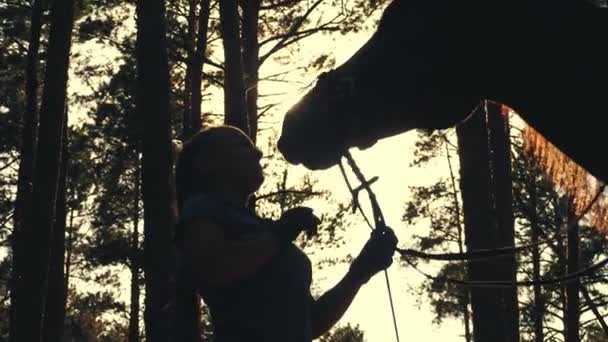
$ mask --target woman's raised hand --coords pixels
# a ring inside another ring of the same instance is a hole
[[[319,218],[315,216],[312,209],[308,207],[295,207],[285,211],[273,229],[273,232],[284,242],[291,242],[296,239],[300,232],[305,231],[308,237],[316,235],[318,226],[321,222]]]
[[[352,276],[362,283],[366,283],[373,275],[389,267],[393,261],[392,257],[394,253],[395,248],[398,241],[392,229],[386,226],[373,230],[369,239],[366,243],[357,257],[352,261],[350,268],[350,272]]]

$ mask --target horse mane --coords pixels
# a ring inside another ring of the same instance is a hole
[[[536,164],[542,171],[551,184],[557,188],[559,192],[573,200],[576,215],[586,214],[585,219],[593,226],[604,233],[608,233],[608,193],[605,189],[604,184],[590,174],[530,126],[526,126],[523,132],[524,149],[527,154],[531,156]],[[604,193],[598,194],[601,190]]]

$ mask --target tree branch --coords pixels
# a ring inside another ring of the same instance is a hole
[[[310,6],[306,12],[292,24],[285,34],[283,34],[281,39],[268,53],[261,57],[259,65],[261,66],[266,59],[271,55],[285,46],[290,37],[294,36],[302,26],[313,11],[321,4],[323,0],[318,0],[311,6]],[[260,43],[260,47],[264,44],[262,43],[264,42]]]
[[[225,69],[224,65],[217,63],[209,59],[205,59],[205,64],[207,64],[211,66],[215,67],[221,70],[225,70]]]
[[[14,213],[14,209],[12,210],[11,210],[9,214],[8,214],[4,220],[0,225],[0,229],[8,228],[6,227],[7,223],[10,222],[13,217]]]
[[[20,159],[18,158],[13,158],[12,160],[0,168],[0,172],[3,171],[9,167],[13,164],[18,160]]]
[[[580,291],[585,299],[588,305],[589,306],[596,317],[603,330],[606,335],[607,337],[608,335],[608,326],[605,321],[603,317],[600,313],[590,296],[586,286],[580,286]]]
[[[223,88],[224,86],[223,82],[221,80],[209,73],[203,72],[203,74],[206,80],[208,80],[215,85]]]

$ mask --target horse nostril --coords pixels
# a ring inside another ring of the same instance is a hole
[[[284,154],[284,148],[285,144],[284,141],[284,137],[282,136],[278,139],[277,143],[277,147],[280,153]]]
[[[277,142],[277,149],[289,163],[297,163],[296,157],[297,151],[293,148],[297,147],[294,140],[293,137],[289,136],[289,133],[284,130]]]
[[[287,136],[291,135],[292,131],[293,121],[293,115],[289,111],[285,116],[283,120],[282,130],[281,135],[278,141],[278,147],[281,152],[284,153],[284,149],[286,148],[287,144],[286,145]]]

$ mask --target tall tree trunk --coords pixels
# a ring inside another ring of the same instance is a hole
[[[566,284],[566,321],[567,325],[566,332],[566,338],[565,342],[580,342],[579,330],[580,324],[580,301],[579,297],[580,281],[578,278]],[[567,239],[567,272],[568,274],[576,272],[578,269],[579,255],[579,227],[578,222],[573,221],[577,219],[571,204],[568,207],[568,226],[573,228],[568,230]]]
[[[540,230],[538,219],[538,209],[537,188],[533,184],[529,189],[529,193],[530,199],[529,203],[530,211],[530,225],[531,233],[532,253],[533,280],[535,284],[533,287],[533,298],[534,302],[533,307],[532,318],[534,326],[534,330],[535,342],[543,342],[544,340],[543,324],[544,316],[544,300],[542,294],[542,286],[538,283],[541,279],[540,274],[540,253],[538,243],[539,242]]]
[[[170,306],[170,300],[172,296],[170,277],[173,266],[173,252],[171,242],[173,215],[171,204],[172,199],[170,182],[172,146],[170,142],[169,87],[168,58],[166,48],[165,6],[164,0],[137,0],[137,45],[136,49],[137,65],[137,102],[138,114],[142,122],[147,122],[141,129],[142,135],[142,188],[144,211],[144,260],[143,265],[146,292],[144,317],[147,340],[151,342],[170,340],[170,327],[172,320]]]
[[[61,139],[65,110],[69,60],[73,22],[73,0],[65,0],[52,2],[47,66],[40,113],[40,127],[36,158],[36,169],[34,173],[32,208],[36,215],[32,215],[32,223],[22,227],[23,239],[28,243],[28,253],[23,255],[22,262],[24,273],[16,280],[21,293],[28,293],[17,301],[16,312],[16,341],[40,341],[42,334],[42,317],[44,309],[49,263],[50,242],[55,212],[55,201],[57,194],[61,153]]]
[[[245,85],[245,89],[248,119],[249,124],[250,136],[254,143],[256,142],[258,127],[258,110],[257,105],[258,93],[259,71],[260,62],[259,59],[259,43],[258,36],[259,16],[261,0],[240,0],[243,16],[243,26],[242,33]]]
[[[461,178],[461,188],[465,229],[465,240],[468,251],[494,248],[494,232],[492,228],[491,211],[490,178],[488,142],[486,119],[481,107],[465,122],[457,127]],[[506,335],[503,324],[496,319],[500,317],[501,297],[501,291],[494,288],[487,288],[473,287],[471,291],[471,300],[473,316],[473,322],[474,342],[486,342],[505,341]],[[495,266],[491,261],[479,260],[470,262],[468,266],[469,277],[470,281],[478,281],[491,280],[495,278]]]
[[[207,46],[207,36],[210,12],[210,0],[201,0],[197,26],[195,23],[197,18],[191,16],[195,13],[196,2],[190,1],[189,28],[193,32],[191,38],[193,54],[189,61],[187,73],[187,95],[189,99],[188,112],[184,114],[183,140],[187,140],[202,128],[201,112],[202,96],[202,76]],[[186,278],[182,270],[178,268],[176,278],[175,294],[176,302],[176,318],[174,330],[177,341],[200,341],[200,300],[195,287]],[[193,33],[198,25],[196,37]]]
[[[560,197],[554,204],[554,221],[555,227],[563,228],[568,225],[567,219],[568,201],[566,197]],[[558,274],[565,274],[567,271],[567,247],[564,243],[563,239],[555,239],[555,247],[554,251],[557,257]],[[563,340],[566,342],[568,325],[567,324],[567,314],[566,285],[562,283],[559,286],[558,293],[558,297],[561,305],[561,309],[563,312],[561,319],[563,327]]]
[[[489,139],[491,155],[491,177],[494,208],[494,213],[497,219],[496,242],[495,247],[513,247],[515,243],[515,235],[512,199],[512,171],[510,155],[510,140],[509,123],[507,113],[503,111],[502,105],[485,100],[489,135]],[[501,305],[500,316],[495,319],[502,323],[505,335],[503,341],[512,342],[519,342],[519,316],[517,292],[517,287],[501,288]],[[517,273],[516,256],[512,254],[496,260],[496,279],[515,282]]]
[[[23,122],[23,128],[21,132],[21,145],[17,192],[15,203],[13,236],[11,240],[12,244],[12,270],[10,287],[11,287],[10,325],[9,332],[11,340],[16,340],[16,322],[15,311],[18,299],[19,288],[17,283],[23,271],[21,263],[21,252],[24,241],[20,234],[24,226],[31,225],[24,221],[33,217],[26,213],[31,212],[31,202],[33,175],[35,167],[35,149],[38,119],[37,96],[38,86],[37,67],[39,63],[38,58],[42,21],[42,0],[34,0],[32,6],[32,14],[30,24],[30,32],[25,71],[25,93],[26,101]]]
[[[139,231],[138,231],[140,215],[139,211],[140,193],[140,171],[139,148],[136,152],[137,158],[136,164],[134,209],[132,214],[133,220],[133,229],[131,237],[131,249],[130,266],[131,276],[129,325],[128,342],[139,342],[140,340],[139,328],[140,306],[140,288],[139,279],[141,256],[139,245]]]
[[[464,253],[465,249],[463,232],[463,228],[461,220],[461,206],[458,197],[458,191],[456,185],[456,179],[453,170],[449,146],[447,138],[443,138],[446,140],[444,143],[446,151],[446,155],[450,174],[450,180],[452,187],[453,199],[455,211],[455,216],[458,232],[458,243],[459,253]],[[469,288],[463,288],[462,293],[463,296],[461,309],[463,314],[464,327],[465,331],[465,342],[471,342],[470,317],[469,309],[470,297]],[[465,264],[465,274],[467,273]]]
[[[64,118],[62,137],[62,151],[59,184],[56,203],[56,218],[53,227],[51,246],[49,271],[45,313],[43,321],[43,341],[61,341],[63,337],[66,303],[64,278],[65,250],[66,215],[67,215],[66,202],[66,190],[68,155],[67,143],[68,139],[67,112]]]
[[[197,10],[196,12],[198,1],[196,0],[188,0],[187,33],[185,45],[186,51],[186,72],[184,84],[183,102],[184,104],[182,121],[183,129],[183,141],[193,134],[193,127],[191,127],[191,121],[190,117],[191,113],[191,96],[192,78],[194,59],[197,19]]]
[[[207,36],[209,23],[210,9],[210,0],[201,0],[201,5],[198,19],[198,31],[196,39],[196,47],[192,64],[192,71],[190,75],[191,91],[190,103],[189,126],[191,130],[190,134],[195,134],[202,126],[201,112],[202,96],[202,77],[207,47]],[[188,134],[186,137],[191,137]]]
[[[239,32],[239,17],[237,0],[222,0],[220,3],[220,29],[224,47],[225,73],[224,94],[225,92],[225,123],[240,128],[248,135],[250,135],[249,122],[247,111],[247,106],[245,96],[245,86],[243,74],[243,67],[241,51],[241,44]]]

